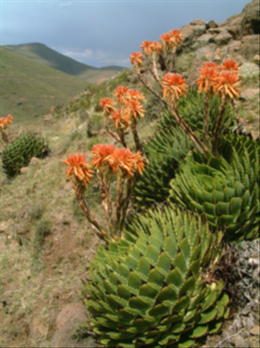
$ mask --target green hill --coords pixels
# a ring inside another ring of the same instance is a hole
[[[112,66],[104,67],[99,69],[79,62],[64,55],[59,53],[43,44],[39,43],[28,43],[26,44],[15,45],[1,46],[4,48],[25,58],[31,59],[36,62],[52,68],[66,73],[72,75],[76,76],[89,82],[95,82],[99,79],[104,77],[108,78],[114,75],[119,71],[120,71],[124,68],[116,66]]]
[[[62,103],[67,103],[70,99],[83,90],[86,86],[86,82],[78,78],[59,71],[28,59],[0,47],[0,117],[5,117],[8,113],[14,117],[15,123],[28,123],[35,116],[41,116],[49,113],[51,106],[56,106]]]

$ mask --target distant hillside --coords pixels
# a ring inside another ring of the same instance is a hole
[[[14,118],[16,123],[27,123],[35,116],[41,116],[46,114],[50,111],[51,105],[56,106],[62,103],[68,103],[70,99],[83,90],[86,86],[86,82],[76,77],[64,73],[28,59],[0,47],[0,117],[4,117],[10,113]]]
[[[73,75],[86,80],[89,82],[96,82],[100,78],[104,77],[108,78],[115,75],[119,71],[123,69],[122,67],[114,66],[104,67],[99,69],[79,62],[62,54],[59,53],[43,44],[39,43],[30,43],[26,44],[14,45],[2,46],[2,47],[12,52],[24,57],[32,60],[36,62],[71,75]],[[104,76],[103,71],[106,72]],[[89,76],[91,77],[89,81]]]

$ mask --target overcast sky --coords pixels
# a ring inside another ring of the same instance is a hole
[[[74,0],[70,1],[36,0],[0,0],[0,45],[11,45],[36,42],[42,43],[55,50],[80,62],[96,67],[101,67],[109,65],[117,65],[130,68],[129,56],[132,52],[140,50],[141,42],[145,40],[158,41],[160,35],[172,29],[179,29],[193,20],[199,18],[209,21],[213,19],[218,23],[223,22],[231,16],[240,13],[244,7],[251,0],[178,0],[159,1],[147,0],[142,1],[128,0],[113,1],[109,0]]]

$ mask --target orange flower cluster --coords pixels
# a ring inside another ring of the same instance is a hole
[[[139,52],[133,52],[129,57],[132,65],[138,68],[141,68],[143,65],[143,54]]]
[[[67,177],[71,177],[72,176],[76,178],[78,180],[82,182],[85,187],[87,186],[87,183],[89,183],[94,173],[95,172],[90,169],[91,168],[90,164],[82,153],[77,153],[79,154],[70,154],[66,160],[64,160],[64,163],[68,165],[67,172],[66,171]]]
[[[13,118],[11,115],[9,115],[5,118],[0,118],[0,131],[6,128],[11,124],[14,122],[12,122]]]
[[[168,51],[175,47],[175,48],[179,46],[183,40],[182,35],[179,30],[170,30],[169,32],[161,35],[160,38],[163,48],[167,51]]]
[[[115,104],[113,100],[110,98],[103,98],[102,100],[101,98],[99,103],[102,113],[103,111],[105,115],[108,115],[115,110],[113,106]]]
[[[125,86],[118,86],[115,91],[114,94],[117,100],[117,102],[121,109],[116,110],[113,106],[115,104],[113,100],[109,98],[105,98],[100,100],[101,109],[104,113],[105,117],[106,116],[110,115],[110,117],[114,123],[115,128],[119,128],[127,129],[131,123],[131,117],[139,118],[144,116],[144,112],[145,112],[141,103],[143,101],[145,101],[145,97],[140,91],[136,90],[132,90]]]
[[[124,112],[124,110],[122,110],[118,109],[113,112],[110,117],[114,123],[115,128],[121,128],[126,130],[129,126],[130,122],[128,113]]]
[[[104,164],[108,164],[112,171],[116,173],[118,167],[127,177],[133,176],[137,171],[140,175],[144,169],[144,159],[140,152],[135,153],[131,152],[129,148],[125,148],[121,149],[120,148],[116,148],[112,145],[104,144],[95,144],[92,149],[92,155],[93,159],[92,164],[95,168],[100,168]]]
[[[242,82],[239,80],[240,76],[238,73],[238,64],[236,61],[229,58],[224,61],[222,65],[219,66],[213,62],[206,62],[200,67],[199,78],[196,82],[199,86],[199,92],[209,92],[212,96],[212,94],[217,92],[220,97],[223,95],[230,98],[238,98],[238,85]]]
[[[186,80],[179,74],[173,73],[167,73],[163,78],[163,79],[160,83],[163,88],[162,89],[163,94],[164,98],[170,101],[172,101],[176,100],[185,95],[186,91],[187,91],[188,87],[185,83]]]
[[[141,46],[139,47],[142,48],[142,52],[147,56],[153,54],[160,54],[161,52],[162,46],[159,42],[155,41],[143,41]]]

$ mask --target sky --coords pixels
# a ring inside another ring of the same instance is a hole
[[[0,45],[12,45],[36,42],[44,44],[58,52],[85,64],[98,68],[110,65],[115,65],[125,67],[130,67],[129,55],[134,52],[142,50],[139,47],[143,41],[159,41],[160,35],[172,29],[178,29],[196,19],[203,19],[207,22],[213,19],[219,24],[235,14],[239,14],[247,3],[251,0],[159,0],[155,1],[151,0],[119,0],[115,1],[107,0],[74,0],[70,1],[56,0],[0,0]]]

